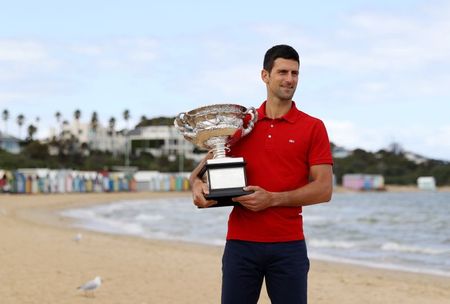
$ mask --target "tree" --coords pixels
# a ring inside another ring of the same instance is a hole
[[[37,128],[32,124],[30,124],[27,129],[27,131],[28,135],[27,140],[32,141],[33,141],[33,137],[36,132],[37,132]]]
[[[125,111],[124,109],[123,116],[123,117],[126,123],[126,130],[128,130],[128,124],[130,117],[130,113],[128,109],[126,109]]]
[[[95,150],[96,146],[96,139],[98,124],[98,116],[97,112],[94,111],[92,114],[91,119],[90,126],[94,139],[91,143],[91,148]]]
[[[25,121],[25,116],[23,114],[19,114],[17,117],[16,121],[19,127],[19,139],[21,136],[21,129]]]
[[[396,142],[393,142],[389,145],[388,150],[396,155],[398,155],[404,152],[404,150],[400,143]]]
[[[112,116],[109,120],[109,127],[108,134],[110,135],[111,139],[111,148],[113,156],[115,156],[114,141],[115,129],[116,119],[113,117]]]
[[[6,134],[8,132],[7,129],[7,122],[9,119],[9,111],[6,109],[4,109],[2,113],[2,118],[5,124],[5,129],[4,133]]]
[[[116,119],[113,117],[112,116],[109,120],[109,132],[108,130],[109,135],[113,135],[115,130],[115,127]]]
[[[77,110],[75,110],[74,114],[74,118],[76,122],[77,128],[77,135],[76,133],[77,138],[78,138],[81,132],[79,126],[79,121],[81,116],[81,112],[78,108]]]
[[[61,114],[58,110],[55,114],[55,119],[56,117],[58,127],[56,128],[59,128],[59,132],[60,134],[62,130],[61,129],[61,123],[60,125],[61,118]]]
[[[35,119],[36,127],[35,125],[36,129],[36,134],[37,134],[39,129],[40,117],[38,116],[37,115]]]
[[[142,115],[140,119],[139,124],[139,125],[143,124],[141,125],[145,125],[146,121],[147,121],[147,117],[144,115]]]
[[[97,112],[94,111],[92,114],[91,119],[91,129],[95,132],[97,131],[98,125],[98,116]]]
[[[130,113],[128,109],[125,109],[123,113],[123,117],[126,123],[125,136],[126,139],[125,144],[125,166],[129,166],[129,152],[128,133],[128,122],[130,117]]]
[[[136,126],[136,127],[155,126],[172,126],[174,122],[175,117],[157,117],[149,119],[144,116],[141,116],[141,118],[139,122]]]
[[[38,141],[32,141],[26,145],[23,150],[23,154],[28,158],[29,158],[42,161],[43,160],[48,160],[50,157],[48,153],[48,146],[47,144],[43,144]],[[35,166],[34,164],[33,167]]]

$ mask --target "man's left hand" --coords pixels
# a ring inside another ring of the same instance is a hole
[[[272,197],[272,193],[267,191],[259,186],[248,186],[243,189],[246,191],[254,191],[252,194],[236,197],[232,199],[235,202],[239,202],[243,206],[248,209],[255,212],[263,210],[271,206]]]

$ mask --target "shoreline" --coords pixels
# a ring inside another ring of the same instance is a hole
[[[86,215],[83,211],[80,215],[67,214],[65,209],[59,214],[65,219],[69,220],[71,225],[76,228],[114,235],[118,235],[142,238],[147,239],[174,242],[178,242],[190,244],[198,244],[223,248],[225,242],[224,238],[216,238],[214,240],[198,239],[188,239],[185,237],[177,237],[170,235],[165,237],[148,234],[139,230],[137,231],[133,229],[129,230],[124,227],[116,228],[121,226],[116,224],[111,226],[107,223],[98,222],[98,219],[93,219],[86,221]],[[306,239],[308,245],[309,257],[314,260],[339,263],[344,264],[353,265],[382,270],[390,270],[429,275],[441,276],[450,278],[450,273],[418,264],[414,266],[412,265],[407,266],[397,262],[397,264],[389,264],[377,261],[372,261],[361,259],[353,259],[320,253],[310,247],[308,243],[308,235]],[[124,206],[128,203],[132,203],[134,200],[122,201],[113,202],[117,206]],[[165,196],[169,198],[176,197],[189,198],[189,194],[183,195],[178,195],[173,193]],[[67,210],[80,210],[80,207],[75,207]],[[231,211],[230,207],[226,212]],[[90,205],[88,208],[95,207]]]
[[[116,235],[86,230],[71,226],[71,220],[58,215],[61,210],[86,207],[115,201],[185,196],[189,193],[138,193],[23,195],[0,195],[0,235],[3,243],[0,249],[0,277],[9,279],[4,284],[0,284],[0,297],[7,303],[79,303],[87,299],[75,288],[98,275],[102,276],[104,284],[96,293],[95,302],[100,303],[218,303],[220,298],[221,255],[223,247],[185,242],[153,240],[130,236]],[[338,262],[311,259],[309,298],[312,303],[384,303],[388,302],[409,303],[445,303],[450,297],[450,278],[434,275],[368,267]],[[259,303],[270,303],[263,288]],[[78,243],[72,239],[77,232],[83,232],[83,239]]]
[[[385,185],[384,189],[380,190],[367,190],[369,191],[361,190],[354,190],[346,188],[340,185],[336,185],[333,189],[335,193],[357,192],[364,193],[387,192],[394,192],[392,193],[401,192],[450,192],[450,186],[444,186],[436,187],[436,191],[422,190],[417,187],[418,186],[412,185]]]

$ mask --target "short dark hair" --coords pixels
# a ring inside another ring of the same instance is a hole
[[[263,68],[269,72],[270,73],[273,67],[274,63],[274,62],[277,58],[290,59],[297,61],[300,65],[299,56],[296,50],[292,47],[288,45],[276,45],[267,50],[267,51],[264,57]]]

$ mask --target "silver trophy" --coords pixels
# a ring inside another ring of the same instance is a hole
[[[234,205],[230,198],[251,193],[242,189],[247,185],[245,170],[245,160],[241,157],[227,157],[226,153],[231,145],[244,136],[251,132],[257,119],[257,113],[254,107],[246,108],[240,105],[232,104],[216,104],[198,108],[188,112],[179,113],[177,117],[174,121],[175,126],[184,138],[201,148],[213,151],[213,159],[207,160],[206,165],[201,172],[201,177],[206,173],[207,181],[209,189],[209,194],[204,197],[209,200],[217,200],[218,204],[213,206],[221,206]],[[244,128],[244,118],[249,115],[250,120]]]

